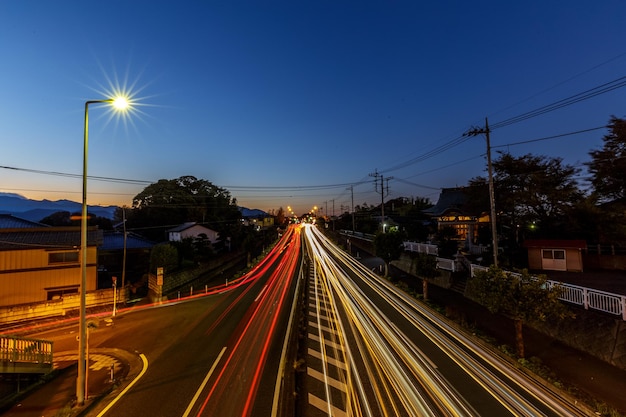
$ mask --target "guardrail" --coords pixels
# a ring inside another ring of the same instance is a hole
[[[44,340],[23,338],[8,336],[0,336],[0,372],[5,373],[46,373],[52,370],[53,362],[53,342]]]
[[[345,235],[352,236],[365,240],[370,241],[370,242],[374,240],[375,236],[374,234],[369,234],[356,231],[352,231],[343,229],[339,231],[339,233]]]
[[[622,320],[626,321],[626,296],[569,284],[551,280],[547,280],[548,287],[558,287],[563,291],[559,299],[566,302],[581,306],[586,310],[591,309],[623,317]],[[476,271],[488,271],[488,267],[471,264],[471,276],[474,277]],[[521,274],[507,272],[514,276],[521,276]]]

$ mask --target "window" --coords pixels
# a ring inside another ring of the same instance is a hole
[[[543,259],[547,259],[564,260],[565,258],[565,250],[551,249],[543,249],[542,252],[542,257]]]
[[[74,263],[78,262],[79,258],[79,251],[69,251],[67,252],[54,252],[48,254],[48,264],[70,263]]]
[[[69,287],[46,288],[47,292],[47,300],[50,301],[62,300],[64,295],[77,295],[79,292],[79,286],[67,286]]]

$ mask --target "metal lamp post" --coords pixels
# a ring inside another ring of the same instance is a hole
[[[78,373],[76,389],[77,403],[82,406],[85,400],[86,384],[86,372],[87,368],[86,359],[87,330],[86,313],[86,295],[87,273],[87,172],[88,150],[88,109],[90,104],[105,103],[111,104],[116,108],[121,110],[127,108],[129,104],[127,99],[123,97],[117,97],[115,98],[100,100],[92,100],[85,102],[84,119],[84,138],[83,161],[82,188],[81,234],[81,241],[80,245],[81,259],[80,263],[81,271],[80,298],[79,348]]]

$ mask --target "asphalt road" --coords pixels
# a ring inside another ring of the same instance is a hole
[[[279,366],[281,350],[291,306],[299,262],[299,236],[289,234],[277,244],[273,252],[241,281],[210,295],[198,295],[192,298],[150,307],[124,311],[111,320],[92,320],[99,325],[89,332],[89,349],[114,348],[143,355],[146,360],[145,372],[128,391],[113,403],[107,405],[108,398],[89,411],[87,415],[126,416],[227,416],[231,415],[268,416],[271,412],[273,394]],[[76,326],[39,333],[37,337],[55,341],[55,351],[71,351],[76,349]]]
[[[331,411],[335,406],[343,412],[360,408],[373,415],[470,415],[493,416],[517,415],[574,416],[591,415],[591,411],[573,403],[571,398],[525,376],[511,365],[437,316],[419,306],[415,301],[346,256],[318,233],[313,233],[309,238],[317,248],[314,255],[319,264],[316,274],[316,287],[326,288],[322,297],[316,295],[315,313],[336,318],[319,323],[317,327],[331,330],[316,338],[330,340],[344,352],[353,352],[342,362],[348,376],[341,379],[342,385],[335,383],[337,372],[333,371],[316,378],[332,382],[332,386],[340,386],[345,390],[346,405],[334,401],[335,397],[326,396],[331,406],[317,406],[316,414],[307,412],[307,416],[320,415],[318,410],[327,410],[326,415],[335,415]],[[322,369],[331,371],[334,365],[330,361]],[[358,380],[366,381],[369,385],[354,384]],[[321,303],[319,299],[335,301]]]

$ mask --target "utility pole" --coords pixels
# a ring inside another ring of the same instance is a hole
[[[485,125],[484,129],[476,127],[465,133],[464,136],[476,136],[480,134],[485,134],[487,151],[488,175],[490,206],[490,214],[492,234],[492,244],[493,250],[494,266],[498,268],[498,247],[496,223],[495,196],[494,190],[493,175],[491,156],[490,136],[490,132],[487,118],[485,118]]]
[[[354,233],[355,229],[355,222],[354,203],[354,196],[353,187],[352,184],[349,188],[349,189],[351,192],[351,204],[352,222],[352,230]]]
[[[375,178],[375,190],[381,194],[381,224],[383,233],[385,233],[384,223],[385,219],[384,210],[384,197],[389,194],[389,189],[388,184],[389,180],[393,179],[393,177],[386,178],[387,181],[385,190],[385,184],[383,175],[379,173],[375,169],[375,172],[368,175]],[[380,178],[380,191],[378,188],[378,178]]]

